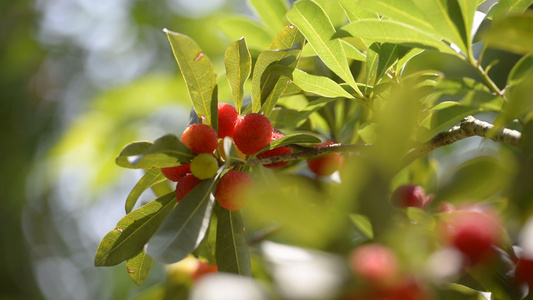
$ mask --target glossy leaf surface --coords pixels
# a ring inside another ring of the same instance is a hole
[[[176,203],[176,197],[174,192],[170,193],[151,202],[128,214],[119,221],[116,227],[105,236],[98,247],[95,257],[95,266],[112,266],[120,263],[137,255],[163,222],[167,216],[172,210]]]

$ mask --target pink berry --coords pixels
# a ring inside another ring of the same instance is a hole
[[[211,154],[218,146],[218,140],[217,135],[214,129],[207,125],[203,124],[192,124],[183,132],[182,137],[182,143],[184,144],[196,154],[205,153]]]
[[[272,140],[273,127],[269,119],[261,114],[255,113],[251,113],[244,116],[237,121],[233,137],[235,145],[243,153],[247,155],[252,155],[254,154],[269,144]]]
[[[223,139],[225,136],[233,137],[235,126],[239,117],[236,109],[232,105],[225,103],[218,103],[218,137]]]
[[[161,168],[161,172],[162,172],[164,176],[170,180],[177,182],[181,177],[187,173],[190,173],[190,164],[184,164],[186,165],[182,165],[171,167]]]
[[[395,253],[386,246],[376,244],[367,244],[358,247],[351,252],[350,259],[350,265],[357,275],[374,284],[380,285],[388,283],[396,277],[398,273],[398,264]]]
[[[343,161],[343,156],[339,153],[335,152],[316,158],[307,160],[307,164],[309,169],[315,174],[319,176],[328,176],[332,174],[339,169]],[[320,147],[327,146],[333,144],[333,142],[325,142],[315,146]]]
[[[449,219],[446,224],[445,233],[448,239],[449,243],[463,254],[470,264],[475,264],[480,261],[487,259],[493,254],[492,247],[499,242],[501,231],[499,219],[494,215],[477,211],[456,211],[448,214]]]
[[[393,193],[391,197],[391,201],[393,205],[404,208],[409,207],[415,207],[422,208],[426,207],[429,202],[433,197],[432,195],[426,196],[424,190],[421,186],[417,185],[402,185],[397,188]]]
[[[214,195],[220,206],[229,210],[238,210],[244,207],[246,203],[243,197],[245,190],[250,188],[253,186],[253,182],[250,176],[246,173],[234,170],[230,170],[225,174],[222,177],[219,181]]]
[[[281,146],[264,152],[257,155],[257,158],[266,158],[284,155],[292,154],[292,149],[289,148],[285,146]],[[284,161],[280,162],[268,164],[265,164],[264,167],[275,169],[280,168],[288,164],[290,162],[288,161]],[[284,137],[284,134],[279,131],[275,130],[274,129],[273,136],[273,140],[280,139],[278,138]]]
[[[195,187],[202,181],[194,176],[193,174],[189,173],[187,173],[178,180],[176,188],[176,193],[177,201],[179,202]]]

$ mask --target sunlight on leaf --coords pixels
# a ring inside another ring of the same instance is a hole
[[[219,271],[233,273],[246,276],[252,276],[251,265],[247,243],[246,241],[245,230],[240,211],[231,211],[217,205],[217,215],[218,219],[217,228],[216,249],[217,265]]]
[[[142,284],[149,274],[153,261],[150,256],[149,256],[143,251],[132,258],[127,260],[126,265],[127,270],[128,274],[133,281],[138,285]]]
[[[244,85],[251,73],[252,67],[252,59],[244,38],[242,38],[237,41],[232,43],[227,49],[225,53],[225,61],[224,59],[227,80],[231,89],[236,109],[240,114],[244,95]]]
[[[137,255],[163,222],[167,216],[172,210],[176,203],[176,194],[172,192],[151,202],[128,214],[119,221],[116,227],[105,236],[98,247],[95,257],[95,266],[112,266],[120,263]]]
[[[125,203],[125,207],[126,213],[130,213],[142,193],[152,186],[162,181],[166,180],[166,178],[161,172],[160,168],[152,168],[154,169],[149,169],[137,183],[128,195]]]
[[[359,90],[349,68],[347,58],[340,40],[334,37],[336,32],[331,21],[321,7],[315,2],[310,0],[308,1],[299,1],[295,3],[287,15],[288,19],[300,29],[314,50],[325,64],[336,74],[353,88],[362,98],[362,94]]]
[[[213,98],[216,98],[216,75],[211,61],[199,47],[195,41],[188,36],[165,29],[164,32],[166,33],[176,60],[177,61],[188,89],[192,104],[197,114],[206,118],[208,124],[216,126],[216,124],[212,124],[212,111],[211,102]]]

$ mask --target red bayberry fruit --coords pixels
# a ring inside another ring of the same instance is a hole
[[[430,299],[428,293],[421,287],[419,283],[412,279],[405,279],[386,289],[380,293],[379,299],[396,300],[426,300]]]
[[[264,152],[257,155],[257,158],[266,158],[284,155],[292,154],[292,149],[289,148],[285,146],[281,146]],[[275,163],[267,164],[263,165],[268,168],[275,169],[280,168],[288,164],[290,162],[288,161],[282,161]],[[284,134],[279,131],[275,130],[274,129],[273,136],[273,140],[280,139],[278,138],[284,137]]]
[[[307,161],[308,168],[315,174],[321,176],[328,176],[332,174],[339,169],[342,163],[343,159],[340,153],[334,152],[320,157],[308,160]],[[320,147],[327,146],[333,144],[333,142],[325,142],[315,146]]]
[[[233,137],[235,126],[239,117],[236,109],[232,105],[225,103],[218,103],[218,137],[223,139],[225,136]]]
[[[177,182],[181,177],[187,173],[190,173],[190,164],[186,164],[184,165],[177,166],[171,167],[161,168],[161,172],[162,172],[164,176],[170,180]]]
[[[433,199],[433,195],[425,195],[425,191],[421,186],[417,185],[402,185],[397,188],[393,193],[391,197],[391,201],[393,205],[404,208],[407,207],[412,207],[425,208],[429,202]]]
[[[474,264],[491,256],[492,252],[492,246],[499,242],[501,234],[500,222],[495,215],[478,211],[456,211],[448,214],[449,218],[445,230],[449,243],[463,254],[467,258],[469,263]]]
[[[188,147],[196,154],[205,153],[211,154],[218,146],[218,140],[217,135],[214,129],[207,125],[203,124],[192,124],[183,132],[182,137],[182,142]]]
[[[516,281],[521,283],[525,283],[529,284],[530,287],[533,288],[533,259],[521,258],[516,262],[515,277]]]
[[[243,153],[247,155],[252,155],[254,154],[269,144],[272,140],[273,127],[269,119],[261,114],[255,113],[251,113],[244,116],[237,121],[233,137],[235,145]]]
[[[245,191],[253,186],[253,182],[250,176],[246,173],[234,170],[230,170],[225,174],[222,177],[219,181],[214,195],[220,206],[229,210],[239,210],[245,206],[245,200],[243,194]]]
[[[194,281],[196,281],[200,278],[210,273],[218,272],[218,269],[216,264],[210,265],[204,262],[200,261],[199,260],[196,270],[193,272],[192,277]]]
[[[360,246],[353,250],[350,256],[350,264],[352,269],[361,277],[368,281],[378,285],[381,285],[389,283],[397,276],[398,270],[398,263],[395,255],[392,250],[385,246],[377,244],[368,244]]]
[[[195,187],[202,181],[194,176],[193,174],[189,173],[187,173],[178,180],[176,188],[176,193],[177,201],[179,202]]]

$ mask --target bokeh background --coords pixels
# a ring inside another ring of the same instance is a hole
[[[245,0],[117,0],[113,1],[67,0],[19,0],[0,2],[0,299],[132,299],[153,283],[164,281],[164,268],[156,264],[146,282],[139,288],[128,277],[124,266],[109,268],[95,268],[93,262],[98,243],[124,214],[124,200],[132,186],[142,174],[119,168],[113,162],[123,145],[135,140],[153,140],[168,132],[181,133],[188,123],[190,105],[185,87],[162,28],[166,28],[192,36],[214,63],[217,70],[223,71],[222,56],[230,41],[216,27],[217,20],[229,14],[252,14]],[[148,194],[144,201],[152,200]]]
[[[205,52],[219,68],[226,47],[230,42],[215,26],[221,15],[251,13],[244,0],[158,0],[154,1],[23,0],[0,2],[0,137],[0,299],[130,299],[150,286],[150,282],[164,280],[164,270],[155,266],[147,283],[137,288],[127,274],[123,265],[113,268],[94,268],[94,254],[101,239],[124,214],[124,198],[141,174],[121,169],[114,164],[114,159],[126,143],[136,140],[153,140],[166,132],[181,133],[188,122],[190,105],[186,91],[166,37],[163,28],[193,36]]]

